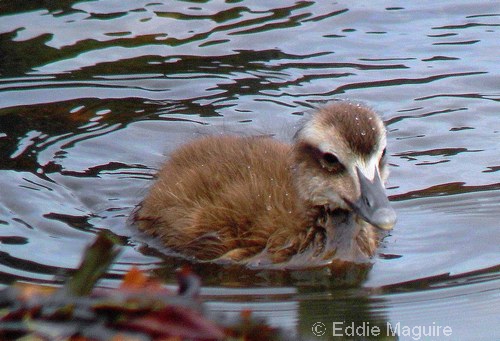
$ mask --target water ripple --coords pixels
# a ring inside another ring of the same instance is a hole
[[[159,254],[154,242],[141,240],[127,219],[150,185],[154,174],[170,151],[195,137],[222,132],[249,135],[267,135],[289,141],[305,115],[329,100],[347,99],[364,102],[382,114],[388,128],[388,157],[392,174],[386,187],[398,214],[398,225],[384,240],[372,268],[355,268],[342,275],[325,269],[308,272],[254,272],[245,270],[200,268],[210,309],[235,314],[247,307],[275,323],[312,338],[311,325],[318,321],[368,322],[382,328],[399,323],[415,325],[438,323],[452,326],[454,339],[493,339],[498,319],[499,260],[498,255],[498,207],[500,188],[498,153],[498,73],[497,52],[498,10],[492,1],[405,2],[403,6],[374,1],[369,3],[342,1],[328,5],[312,1],[255,2],[173,1],[167,4],[140,0],[100,1],[0,2],[0,268],[2,285],[18,280],[56,285],[61,283],[59,275],[76,267],[83,249],[100,229],[110,230],[125,241],[124,251],[101,285],[112,287],[131,265],[153,270],[169,281],[179,261]]]

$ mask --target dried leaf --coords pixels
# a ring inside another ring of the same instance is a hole
[[[179,306],[169,306],[156,313],[147,315],[142,317],[133,318],[126,321],[124,327],[154,335],[161,337],[170,337],[172,336],[191,339],[221,339],[225,337],[224,331],[214,323],[206,319],[198,312]]]
[[[122,290],[128,290],[128,291],[149,289],[148,291],[158,292],[162,291],[169,292],[169,291],[165,289],[160,281],[152,279],[143,272],[136,267],[134,265],[127,273],[124,277],[123,281],[119,288]]]

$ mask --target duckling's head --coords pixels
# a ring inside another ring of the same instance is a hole
[[[296,184],[301,197],[311,206],[323,206],[333,210],[340,209],[352,211],[367,222],[381,229],[388,230],[392,228],[396,220],[396,215],[389,203],[383,184],[389,174],[386,165],[386,136],[384,124],[378,115],[371,110],[361,105],[345,102],[338,102],[322,108],[311,117],[296,134],[295,141],[294,155],[296,164]]]

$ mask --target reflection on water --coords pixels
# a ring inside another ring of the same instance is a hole
[[[128,1],[103,1],[1,2],[0,7],[0,270],[3,285],[16,280],[54,284],[60,283],[60,275],[78,264],[80,253],[100,229],[109,229],[129,243],[102,285],[111,286],[133,264],[154,271],[168,280],[180,260],[164,259],[151,241],[146,246],[127,223],[130,212],[146,192],[155,171],[171,150],[190,139],[213,133],[269,134],[285,140],[291,137],[302,115],[328,100],[344,98],[362,101],[382,113],[388,127],[389,161],[392,166],[388,192],[398,212],[398,225],[385,240],[371,269],[361,268],[339,273],[325,268],[303,272],[275,272],[205,266],[195,269],[202,275],[209,309],[233,313],[248,308],[279,325],[314,339],[313,326],[318,322],[325,324],[324,340],[333,337],[333,321],[377,326],[390,340],[395,329],[402,340],[413,337],[404,333],[403,326],[451,326],[453,339],[498,339],[500,273],[498,241],[500,185],[498,154],[499,143],[497,41],[500,14],[493,1],[473,3],[464,1],[399,3],[385,1],[324,3],[283,1],[279,2],[163,2]]]

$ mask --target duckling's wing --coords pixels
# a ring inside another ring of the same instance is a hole
[[[287,236],[304,226],[304,220],[297,206],[297,195],[293,183],[290,160],[291,149],[289,145],[267,138],[224,136],[202,138],[186,145],[174,152],[158,174],[158,178],[135,217],[140,228],[146,232],[160,237],[166,246],[178,252],[204,260],[213,259],[223,256],[237,261],[256,254],[266,248],[270,239],[278,243],[285,243]]]

